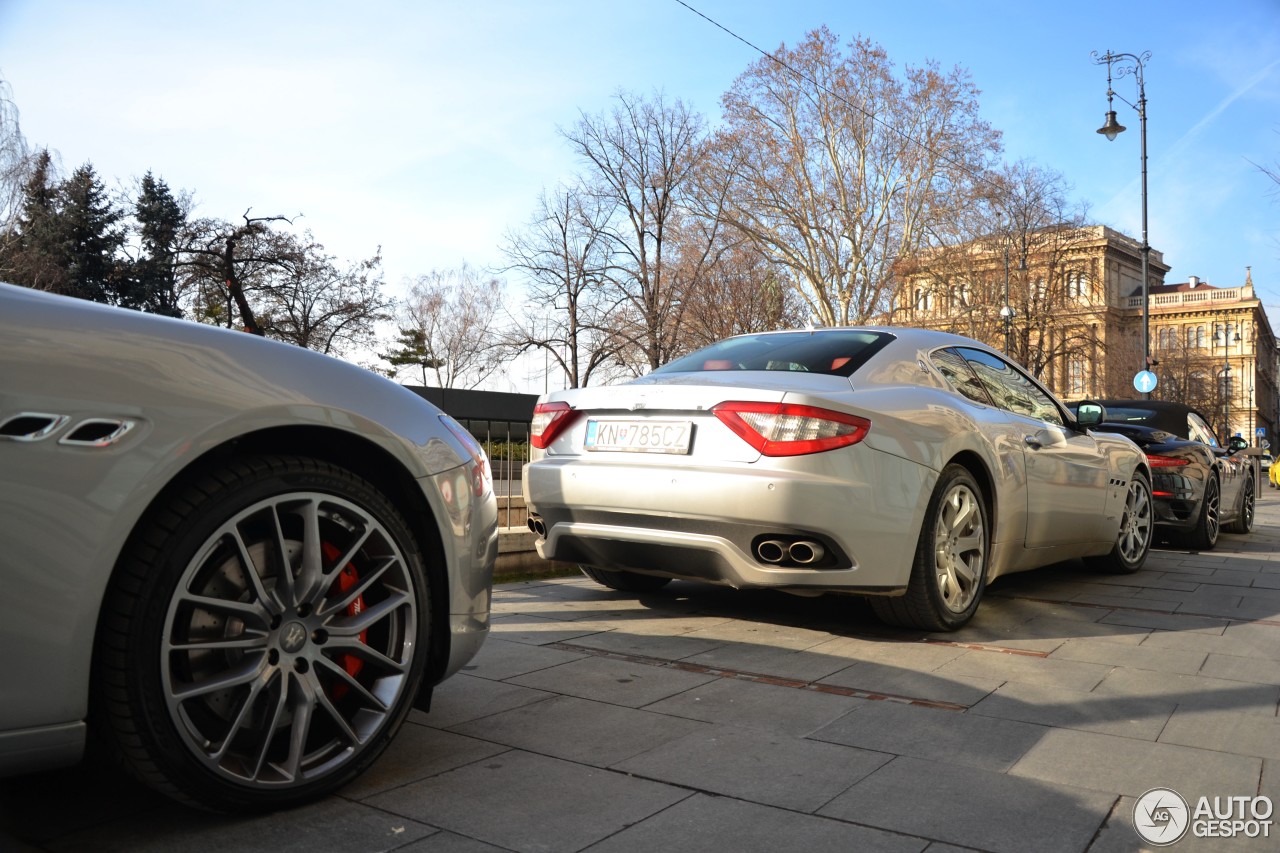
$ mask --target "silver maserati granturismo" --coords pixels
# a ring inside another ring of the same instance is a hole
[[[0,630],[6,672],[0,694],[0,776],[65,765],[79,760],[90,733],[140,778],[179,799],[217,809],[248,810],[290,806],[327,794],[370,766],[413,707],[425,707],[434,685],[470,660],[488,633],[497,513],[484,451],[459,424],[405,388],[337,359],[250,335],[0,284],[0,582],[6,607]]]
[[[541,557],[577,563],[589,577],[613,589],[648,592],[678,578],[812,595],[828,592],[864,593],[884,621],[929,631],[954,630],[972,619],[987,584],[1001,575],[1078,558],[1103,571],[1136,572],[1146,560],[1153,533],[1151,477],[1145,455],[1124,436],[1095,430],[1105,411],[1086,402],[1073,414],[1035,379],[997,351],[964,337],[919,329],[870,327],[778,332],[730,337],[625,384],[554,392],[539,399],[533,421],[531,463],[525,466],[523,488]]]

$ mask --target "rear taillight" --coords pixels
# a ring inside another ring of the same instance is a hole
[[[557,436],[575,420],[578,413],[570,408],[569,404],[564,402],[537,403],[534,411],[530,432],[530,444],[536,449],[545,449],[554,441]]]
[[[732,401],[718,404],[710,411],[740,437],[765,456],[793,456],[821,452],[858,443],[866,436],[871,426],[870,420],[853,415],[811,406],[791,404]]]
[[[1182,467],[1190,464],[1190,460],[1185,458],[1167,456],[1151,454],[1147,454],[1147,458],[1150,465],[1154,468]]]

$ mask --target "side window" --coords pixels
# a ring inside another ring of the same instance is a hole
[[[957,348],[981,380],[997,406],[1011,412],[1061,426],[1064,422],[1061,412],[1050,396],[1041,389],[1027,376],[1015,366],[992,354],[968,348]]]
[[[932,352],[929,359],[939,371],[957,391],[971,400],[982,405],[993,405],[982,383],[962,356],[953,349],[942,349]]]
[[[1214,447],[1218,446],[1217,440],[1212,430],[1207,423],[1198,415],[1194,413],[1188,413],[1187,417],[1188,425],[1188,435],[1191,439],[1200,441]]]

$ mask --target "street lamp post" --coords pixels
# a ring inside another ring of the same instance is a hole
[[[1009,356],[1012,352],[1012,321],[1015,313],[1010,303],[1010,270],[1009,247],[1007,239],[1004,248],[1004,304],[1000,311],[1000,315],[1003,319],[1004,331],[1004,352]]]
[[[1231,436],[1230,411],[1232,391],[1230,374],[1231,370],[1229,358],[1229,348],[1231,340],[1231,327],[1229,322],[1224,321],[1222,325],[1223,356],[1224,362],[1222,386],[1224,405],[1224,447],[1229,445]],[[1241,340],[1237,332],[1236,341]]]
[[[1130,53],[1114,53],[1109,51],[1102,57],[1095,50],[1091,55],[1097,65],[1106,64],[1108,69],[1108,108],[1104,125],[1096,131],[1111,141],[1127,128],[1117,122],[1112,98],[1118,98],[1136,110],[1140,120],[1140,135],[1142,227],[1141,262],[1142,320],[1143,330],[1141,371],[1151,367],[1149,339],[1149,272],[1148,211],[1146,101],[1144,79],[1144,68],[1151,55],[1149,51],[1137,55]],[[1122,77],[1131,73],[1137,81],[1138,100],[1135,105],[1114,92],[1112,85],[1112,64],[1129,62],[1133,65],[1121,64],[1115,71],[1115,76]]]

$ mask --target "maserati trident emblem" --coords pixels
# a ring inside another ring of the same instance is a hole
[[[305,626],[297,622],[292,622],[284,629],[281,640],[281,645],[283,650],[289,653],[296,653],[303,647],[306,641],[307,633]]]

